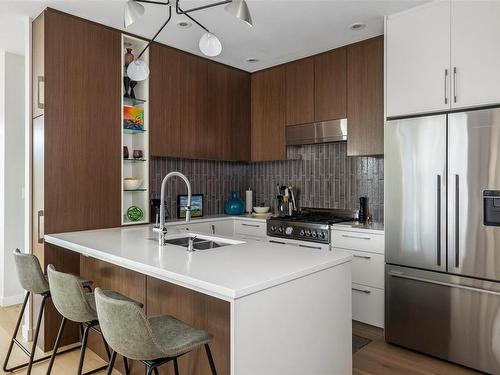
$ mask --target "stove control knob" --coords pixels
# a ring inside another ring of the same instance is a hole
[[[305,235],[305,231],[303,229],[301,230],[300,230],[299,234],[300,236],[304,236]]]
[[[293,228],[291,227],[287,227],[285,230],[285,234],[287,235],[291,235],[293,232]]]
[[[279,227],[278,230],[281,234],[283,231],[283,227]]]
[[[272,232],[275,232],[276,231],[276,227],[274,225],[270,227],[270,231]]]
[[[320,232],[319,235],[320,238],[324,239],[326,236],[325,232]]]
[[[305,234],[307,237],[311,236],[311,231],[308,229],[305,230]]]
[[[312,237],[316,238],[318,235],[319,234],[315,231],[313,232],[312,233]]]

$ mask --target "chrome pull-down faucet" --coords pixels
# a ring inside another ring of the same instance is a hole
[[[191,186],[189,181],[185,175],[179,172],[174,171],[169,173],[163,178],[161,186],[160,212],[159,227],[152,230],[159,233],[159,245],[164,247],[167,243],[166,242],[167,228],[165,222],[165,206],[164,208],[166,181],[172,177],[180,177],[185,183],[187,187],[188,198],[187,205],[185,208],[186,214],[186,222],[190,222],[191,218],[191,203],[192,199]]]

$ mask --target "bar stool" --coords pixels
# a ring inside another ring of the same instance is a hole
[[[140,307],[133,303],[116,298],[107,291],[96,288],[95,292],[96,306],[102,332],[113,351],[109,365],[107,375],[111,374],[117,353],[126,358],[140,361],[147,366],[147,375],[158,374],[157,368],[166,363],[172,361],[174,368],[175,375],[179,375],[177,359],[204,344],[212,375],[217,375],[209,344],[213,337],[210,333],[191,326],[169,315],[156,316],[148,318]]]
[[[36,359],[34,359],[40,328],[46,300],[51,297],[49,285],[46,277],[43,272],[37,257],[31,254],[22,253],[18,248],[13,253],[15,261],[18,278],[22,287],[26,292],[24,300],[9,346],[4,362],[3,367],[3,372],[12,372],[27,366],[27,375],[31,374],[33,364],[41,362],[50,358],[51,356],[46,356]],[[41,295],[42,299],[38,315],[34,333],[31,351],[27,349],[24,345],[17,340],[17,336],[27,304],[31,295]],[[29,358],[28,362],[9,368],[8,364],[13,348],[15,343]],[[92,282],[78,277],[78,282],[84,287],[89,289]],[[62,354],[72,350],[78,349],[78,347],[73,347],[58,353]]]
[[[71,274],[56,271],[53,265],[49,265],[47,269],[48,271],[48,278],[54,305],[58,311],[63,317],[60,326],[47,372],[47,375],[51,373],[53,365],[64,329],[67,320],[79,323],[82,334],[82,340],[79,364],[77,374],[82,375],[83,366],[86,350],[89,331],[93,330],[102,336],[104,346],[109,359],[112,357],[108,346],[101,332],[97,327],[99,323],[96,310],[94,292],[85,292],[78,278]],[[124,300],[128,302],[142,306],[142,305],[116,292],[109,292],[114,298]],[[85,373],[87,375],[101,371],[109,367],[105,365]],[[125,368],[127,375],[129,373],[128,362],[124,359]]]

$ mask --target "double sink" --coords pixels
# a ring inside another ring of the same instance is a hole
[[[173,245],[180,246],[188,248],[190,240],[194,241],[193,242],[193,250],[207,250],[221,247],[231,245],[231,243],[226,243],[218,241],[208,239],[198,238],[195,236],[189,236],[187,237],[183,237],[170,239],[166,240],[167,243]]]

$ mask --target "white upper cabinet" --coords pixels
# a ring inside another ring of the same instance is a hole
[[[386,114],[389,117],[447,110],[450,106],[450,3],[446,1],[433,2],[408,11],[387,17],[386,22]]]
[[[500,1],[452,1],[451,6],[451,64],[453,94],[451,104],[452,108],[462,108],[500,103]]]
[[[479,1],[444,0],[427,4],[386,18],[386,117],[400,116],[482,106],[500,103],[500,50],[499,46],[500,34],[500,1]]]

